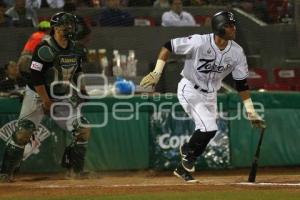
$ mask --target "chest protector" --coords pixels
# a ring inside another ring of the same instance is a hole
[[[69,95],[71,89],[70,84],[74,84],[75,80],[74,79],[74,75],[77,70],[81,64],[81,56],[77,49],[76,43],[70,40],[67,48],[63,49],[59,47],[53,38],[48,38],[43,41],[44,45],[39,49],[38,55],[42,60],[48,63],[48,66],[45,72],[46,84],[47,89],[53,98],[53,94],[57,96]]]

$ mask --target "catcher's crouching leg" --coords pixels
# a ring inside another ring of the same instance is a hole
[[[77,174],[79,174],[83,172],[86,152],[88,141],[91,132],[90,128],[83,127],[76,121],[73,125],[74,128],[73,133],[74,138],[71,144],[65,148],[65,149],[62,160],[62,167],[69,169],[67,170],[72,170]],[[88,120],[83,117],[80,118],[82,124],[88,124]]]
[[[4,150],[4,154],[3,159],[1,170],[1,177],[2,181],[9,181],[13,180],[13,177],[15,172],[20,166],[23,157],[24,149],[25,145],[29,142],[32,135],[35,130],[35,125],[32,121],[25,119],[24,120],[20,120],[17,127],[16,132],[12,134],[11,140],[7,145]]]

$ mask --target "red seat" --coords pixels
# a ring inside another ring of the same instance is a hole
[[[300,84],[297,84],[295,87],[295,91],[299,91],[300,93]]]
[[[202,26],[206,25],[208,23],[207,20],[210,20],[211,17],[210,16],[202,15],[197,15],[195,16],[194,17],[194,18],[197,24],[200,24]]]
[[[248,83],[250,89],[258,89],[263,88],[266,83],[268,83],[268,75],[266,70],[261,68],[250,68],[249,71],[249,75],[247,79]]]
[[[297,84],[300,84],[300,68],[292,67],[285,68],[281,68],[277,67],[279,68],[274,68],[273,71],[274,78],[274,82],[278,84],[286,84],[290,85],[293,90]]]

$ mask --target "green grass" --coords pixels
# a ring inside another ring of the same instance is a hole
[[[174,200],[300,200],[300,191],[295,191],[273,190],[250,190],[248,191],[209,191],[189,192],[185,192],[179,193],[181,192],[165,193],[154,193],[150,194],[148,193],[142,194],[120,195],[110,195],[88,196],[75,196],[53,197],[37,197],[31,198],[33,197],[19,198],[21,197],[15,198],[0,198],[2,200],[99,200],[97,199],[104,200],[169,200],[167,199]]]

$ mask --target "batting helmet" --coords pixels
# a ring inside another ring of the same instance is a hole
[[[65,12],[58,12],[51,17],[50,24],[52,29],[51,33],[53,34],[54,33],[53,28],[57,26],[63,26],[64,28],[64,35],[65,37],[73,40],[76,33],[77,29],[76,21],[77,22],[76,18],[73,14]]]
[[[235,24],[236,22],[235,18],[232,12],[226,11],[222,11],[217,13],[212,17],[212,27],[213,33],[222,37],[225,35],[225,25],[230,24]]]

